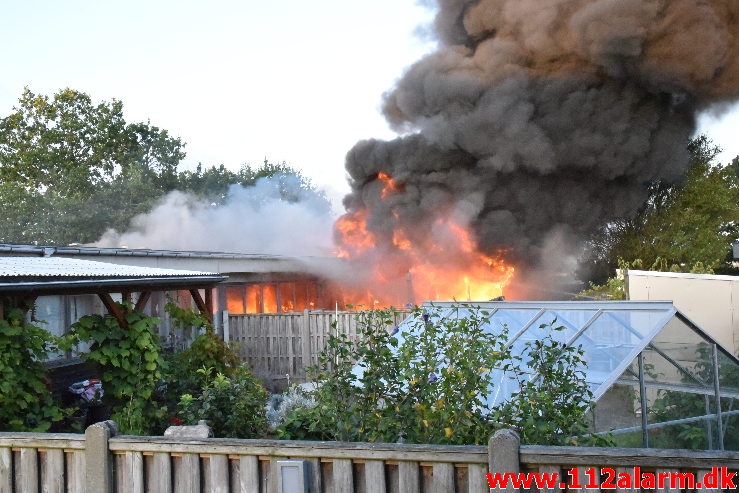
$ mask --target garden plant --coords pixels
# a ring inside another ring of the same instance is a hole
[[[491,313],[466,304],[457,304],[447,317],[440,310],[416,307],[412,312],[413,322],[402,331],[393,326],[393,311],[377,310],[359,313],[359,337],[355,341],[342,334],[331,337],[316,366],[310,370],[317,389],[312,393],[315,405],[293,408],[278,429],[279,437],[291,439],[307,439],[452,444],[484,444],[498,428],[516,428],[525,443],[550,444],[574,444],[586,441],[607,445],[608,438],[587,437],[593,396],[585,380],[582,348],[564,346],[551,336],[529,343],[521,355],[513,355],[507,344],[509,336],[505,328],[499,333],[492,333],[483,327]],[[507,402],[493,406],[487,398],[499,371],[519,382],[520,388]],[[554,319],[551,330],[561,330]]]

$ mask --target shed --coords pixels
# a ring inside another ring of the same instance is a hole
[[[619,446],[643,447],[739,450],[739,360],[677,309],[670,301],[623,301],[537,302],[476,302],[464,304],[449,302],[425,302],[423,308],[426,312],[433,311],[440,320],[468,315],[470,310],[485,311],[484,330],[497,334],[508,331],[508,346],[514,355],[525,356],[528,341],[539,340],[550,335],[559,342],[582,347],[585,361],[583,370],[596,402],[591,418],[592,433],[610,433]],[[487,399],[491,406],[509,399],[519,386],[501,370],[493,370],[494,382]],[[402,334],[404,325],[414,324],[415,320],[409,317],[400,326]],[[538,378],[531,370],[531,378]]]

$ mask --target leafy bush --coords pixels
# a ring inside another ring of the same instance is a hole
[[[160,369],[162,364],[158,335],[153,330],[160,324],[158,319],[132,310],[130,304],[118,304],[128,324],[128,328],[122,328],[113,315],[86,315],[73,325],[67,337],[70,344],[82,342],[90,343],[90,350],[82,356],[87,362],[99,365],[104,391],[104,402],[111,406],[113,417],[118,423],[123,433],[144,434],[155,430],[163,414],[153,399],[154,393],[161,377]]]
[[[268,395],[266,391],[246,366],[242,366],[229,377],[220,372],[213,378],[207,378],[212,370],[203,368],[197,371],[208,379],[199,396],[188,394],[181,395],[179,406],[179,415],[186,423],[195,424],[200,420],[207,420],[216,437],[253,438],[263,436],[267,429],[267,422],[265,414]]]
[[[219,373],[229,377],[235,375],[239,370],[240,361],[238,356],[228,344],[218,337],[209,321],[198,312],[191,309],[184,309],[170,302],[165,307],[173,319],[175,327],[182,330],[194,329],[205,331],[186,349],[172,354],[167,357],[164,375],[167,391],[166,400],[168,404],[175,405],[182,394],[197,394]]]
[[[44,329],[30,323],[26,323],[23,310],[17,308],[7,309],[4,319],[0,320],[0,429],[6,431],[26,431],[45,432],[51,427],[52,422],[61,420],[63,416],[60,408],[53,400],[45,380],[45,368],[40,361],[46,359],[49,353],[55,349],[56,339]]]
[[[590,392],[581,372],[582,352],[579,348],[566,348],[550,337],[529,344],[524,354],[539,376],[529,383],[522,358],[514,358],[507,346],[508,334],[505,328],[497,335],[483,329],[490,316],[489,312],[463,304],[453,307],[451,314],[435,309],[415,308],[412,313],[413,321],[402,333],[392,327],[393,313],[389,311],[369,311],[358,315],[358,341],[350,341],[344,334],[331,338],[311,374],[318,387],[313,395],[317,403],[315,407],[300,407],[291,411],[278,431],[281,438],[456,444],[482,444],[499,427],[512,427],[518,430],[526,443],[563,443],[587,430],[586,415],[592,405]],[[495,370],[501,370],[524,385],[509,404],[493,407],[487,398],[495,380]],[[524,419],[525,413],[531,413],[537,419]],[[539,423],[551,418],[544,426]]]

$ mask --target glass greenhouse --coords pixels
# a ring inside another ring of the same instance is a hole
[[[586,365],[583,369],[596,403],[593,412],[594,433],[611,433],[618,446],[640,447],[739,450],[739,360],[675,308],[671,302],[635,301],[537,302],[475,302],[464,304],[449,302],[428,302],[423,305],[425,309],[439,310],[440,317],[464,317],[467,310],[481,308],[490,314],[484,328],[497,333],[507,329],[509,334],[508,344],[514,355],[520,355],[526,350],[527,342],[551,335],[555,340],[583,348]],[[517,384],[500,371],[487,401],[492,405],[505,401],[517,390]],[[411,318],[402,324],[414,323]],[[552,326],[563,327],[555,331]]]

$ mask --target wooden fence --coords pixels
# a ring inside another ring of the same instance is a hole
[[[224,326],[224,339],[235,343],[242,360],[250,366],[256,374],[265,379],[282,379],[287,375],[299,381],[305,377],[304,369],[316,363],[318,354],[324,348],[329,337],[338,333],[346,334],[356,340],[358,327],[356,311],[307,311],[294,313],[231,315],[227,316],[228,324]],[[394,321],[396,325],[404,320],[410,312],[404,311],[397,313]]]
[[[485,472],[563,472],[572,467],[611,467],[618,471],[630,471],[634,467],[656,472],[692,472],[700,480],[714,467],[725,467],[735,472],[739,467],[739,454],[732,452],[709,452],[677,450],[520,446],[517,435],[507,430],[496,433],[488,446],[450,446],[222,439],[177,439],[165,437],[115,436],[115,423],[109,421],[90,426],[84,435],[0,433],[0,493],[80,492],[95,493],[231,493],[295,493],[278,490],[279,460],[302,459],[308,470],[308,484],[310,493],[489,493]],[[497,491],[518,491],[512,488],[498,488]],[[699,491],[721,491],[703,487]],[[541,491],[561,491],[558,487]],[[678,491],[668,488],[660,491]]]

